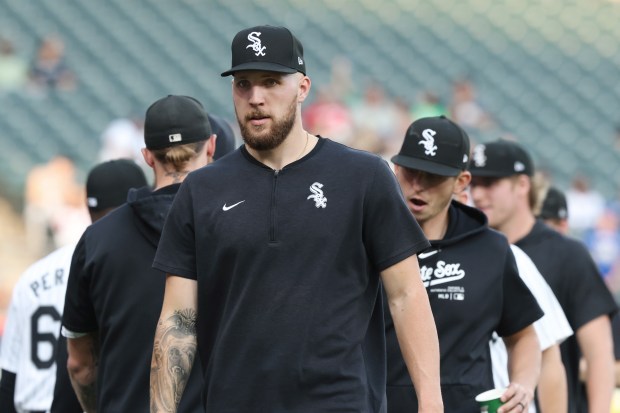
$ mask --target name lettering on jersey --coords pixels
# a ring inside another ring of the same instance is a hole
[[[54,271],[53,275],[49,272],[44,273],[39,279],[34,281],[30,283],[30,287],[36,297],[39,297],[39,292],[49,290],[55,287],[60,285],[64,285],[64,268],[59,268]]]
[[[255,52],[255,56],[265,56],[264,52],[266,48],[266,46],[262,46],[260,37],[258,36],[261,36],[261,32],[251,32],[248,36],[247,38],[252,44],[247,45],[245,49],[250,48]]]
[[[430,287],[435,285],[447,283],[459,280],[465,277],[465,271],[460,268],[460,263],[449,264],[441,260],[437,262],[435,267],[428,267],[425,265],[420,268],[421,277],[425,287]]]
[[[438,148],[434,143],[434,137],[437,132],[431,129],[425,129],[422,133],[423,140],[421,140],[417,143],[423,145],[425,150],[425,155],[435,156]]]
[[[313,193],[306,198],[309,199],[314,199],[316,208],[326,208],[327,199],[324,195],[322,190],[323,184],[318,182],[314,182],[309,189]]]

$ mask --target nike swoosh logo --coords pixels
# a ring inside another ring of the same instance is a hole
[[[419,259],[424,259],[436,254],[437,252],[438,254],[439,250],[435,250],[433,251],[432,251],[424,253],[419,253],[418,256]]]
[[[230,206],[228,206],[225,204],[222,208],[223,211],[227,211],[231,209],[244,202],[246,200],[242,200],[242,201],[236,203]]]

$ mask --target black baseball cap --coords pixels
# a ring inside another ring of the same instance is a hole
[[[202,104],[194,98],[187,96],[169,95],[156,101],[147,109],[144,124],[144,136],[146,149],[159,149],[206,140],[212,135],[212,131],[208,116]]]
[[[252,27],[241,31],[236,34],[231,44],[232,58],[231,69],[221,73],[222,78],[243,70],[260,70],[292,74],[298,72],[306,74],[306,68],[303,53],[303,46],[290,30],[284,27],[264,25]]]
[[[555,187],[550,187],[545,196],[539,217],[543,219],[568,219],[568,209],[566,197],[562,191]]]
[[[443,116],[421,118],[413,122],[406,132],[403,144],[399,153],[390,159],[394,164],[404,167],[443,176],[456,176],[461,172],[466,169],[469,161],[470,140],[467,134],[458,124]]]
[[[236,141],[234,132],[230,124],[222,117],[209,113],[208,116],[213,133],[217,136],[217,143],[213,159],[216,160],[231,152],[235,149]]]
[[[530,176],[534,176],[534,168],[532,160],[529,154],[521,145],[516,142],[502,139],[484,144],[479,144],[475,146],[472,152],[472,161],[469,169],[474,176],[497,178],[502,178],[520,174],[524,174]]]
[[[116,159],[99,164],[92,168],[88,175],[86,185],[87,205],[90,211],[96,211],[119,206],[126,202],[129,189],[142,187],[147,185],[147,180],[143,171],[134,161],[127,159]]]

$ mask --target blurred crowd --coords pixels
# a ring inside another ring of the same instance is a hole
[[[63,40],[55,34],[50,34],[43,37],[37,46],[34,56],[23,57],[10,39],[0,37],[0,93],[7,93],[25,90],[34,94],[44,93],[48,90],[74,90],[77,84],[76,75],[66,62],[65,47]]]

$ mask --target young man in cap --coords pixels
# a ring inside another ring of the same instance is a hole
[[[60,334],[60,326],[70,262],[75,245],[68,245],[57,250],[31,265],[23,274],[14,288],[0,353],[0,366],[2,370],[0,385],[0,409],[3,413],[28,412],[32,413],[49,411],[51,405],[57,370],[67,370],[64,365],[57,366],[54,353]],[[133,161],[125,160],[103,162],[93,168],[88,175],[86,185],[87,204],[92,222],[96,222],[100,218],[124,202],[130,188],[146,185],[146,179],[142,171]],[[64,401],[65,413],[75,412],[75,396],[71,392]]]
[[[502,396],[504,403],[501,412],[520,412],[526,409],[533,397],[540,369],[540,353],[538,341],[532,323],[541,317],[542,313],[536,301],[519,276],[513,254],[505,237],[489,229],[484,214],[451,199],[466,188],[471,178],[466,170],[469,159],[469,137],[459,126],[444,116],[418,119],[408,129],[400,152],[392,158],[396,175],[409,209],[431,243],[431,248],[418,255],[420,261],[422,278],[430,300],[438,331],[441,353],[441,381],[445,412],[466,413],[480,410],[474,396],[494,387],[488,343],[494,330],[505,340],[510,360],[509,369],[511,384]],[[416,411],[417,403],[409,378],[403,374],[403,364],[391,321],[388,317],[386,332],[388,347],[388,408],[390,412]]]
[[[183,376],[170,369],[174,347],[199,348],[205,380],[204,397],[206,412],[319,412],[334,411],[385,412],[385,346],[380,281],[385,288],[405,358],[424,412],[443,412],[439,384],[439,359],[437,337],[428,300],[420,280],[415,254],[429,245],[405,205],[389,166],[375,155],[357,151],[304,131],[301,121],[301,105],[311,89],[300,41],[285,27],[259,26],[239,31],[232,43],[232,68],[222,76],[233,75],[232,90],[235,111],[245,145],[217,163],[190,175],[180,190],[168,216],[154,265],[168,273],[165,297],[155,341],[151,394],[154,411],[165,411],[180,395]]]
[[[126,203],[86,230],[78,244],[72,260],[63,318],[63,333],[68,339],[68,368],[75,391],[85,411],[144,412],[149,410],[149,374],[154,332],[163,297],[165,280],[164,274],[152,268],[152,263],[166,215],[176,193],[188,173],[204,166],[211,161],[215,148],[215,138],[202,105],[191,97],[169,95],[153,103],[146,112],[144,133],[146,148],[142,150],[145,161],[155,172],[155,188],[143,187],[130,192]],[[183,377],[189,390],[180,401],[180,412],[201,412],[200,393],[201,381],[198,373],[192,377]],[[195,354],[179,348],[172,371],[182,371]]]
[[[515,142],[503,140],[478,145],[473,152],[471,170],[473,176],[471,193],[475,205],[487,215],[490,226],[502,232],[531,258],[554,292],[576,334],[561,344],[562,359],[567,372],[569,403],[569,412],[608,412],[614,383],[613,370],[613,347],[609,316],[616,311],[616,303],[602,280],[594,263],[584,245],[578,241],[564,236],[548,227],[534,216],[538,193],[532,182],[534,168],[531,158],[522,146]],[[582,391],[579,381],[579,357],[582,353],[590,368],[586,380],[586,393]]]

